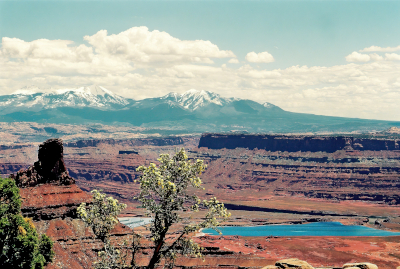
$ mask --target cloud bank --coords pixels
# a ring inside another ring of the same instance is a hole
[[[172,91],[183,92],[192,88],[213,91],[227,97],[231,96],[254,100],[261,103],[267,101],[290,111],[325,115],[394,120],[400,120],[399,106],[400,100],[400,54],[396,53],[399,47],[384,48],[373,46],[343,56],[348,63],[335,66],[294,66],[283,69],[268,69],[258,66],[259,63],[270,63],[276,59],[268,52],[250,52],[241,60],[228,48],[220,48],[210,41],[200,40],[181,40],[167,33],[142,27],[134,27],[118,34],[108,34],[107,30],[102,30],[91,36],[83,37],[85,44],[77,44],[68,40],[54,40],[40,39],[28,42],[17,38],[3,37],[0,52],[0,94],[8,94],[28,85],[35,85],[41,88],[70,88],[95,84],[101,85],[126,97],[137,99],[159,96]]]
[[[365,54],[354,51],[352,53],[345,57],[346,61],[351,62],[360,62],[379,61],[386,60],[391,61],[395,61],[400,60],[400,55],[395,53],[385,53],[384,56],[377,54],[378,53]],[[376,46],[371,46],[374,47]]]
[[[106,55],[110,57],[115,57],[131,61],[135,63],[166,63],[170,62],[179,63],[195,62],[206,63],[213,63],[211,58],[221,58],[236,57],[232,51],[221,50],[214,44],[209,41],[199,40],[192,41],[190,40],[180,40],[171,36],[168,33],[155,30],[150,32],[147,27],[134,27],[118,34],[108,35],[107,30],[102,30],[91,36],[85,36],[84,38],[94,49],[99,55]]]
[[[388,47],[384,48],[377,46],[371,46],[367,48],[360,50],[360,52],[391,52],[400,51],[400,45],[396,47]]]

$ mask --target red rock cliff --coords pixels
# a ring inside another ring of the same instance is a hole
[[[369,150],[373,151],[388,150],[399,150],[399,141],[396,139],[386,139],[362,138],[339,136],[323,136],[285,135],[256,135],[234,134],[230,135],[216,134],[203,134],[199,143],[199,147],[205,147],[211,149],[220,149],[224,148],[229,149],[241,148],[256,149],[254,148],[263,149],[269,151],[283,151],[292,152],[303,151],[316,152],[320,151],[325,152],[333,152],[344,149],[357,150]]]
[[[39,233],[45,233],[54,241],[55,259],[53,263],[47,266],[47,268],[72,268],[76,269],[85,268],[91,268],[96,256],[96,252],[103,248],[101,241],[97,239],[91,230],[86,227],[84,222],[77,217],[76,213],[76,209],[82,202],[91,203],[91,195],[84,192],[75,184],[75,180],[69,176],[64,163],[63,156],[63,144],[61,140],[57,139],[50,139],[39,146],[38,162],[24,170],[20,170],[17,174],[12,176],[15,180],[20,189],[22,200],[22,212],[24,216],[32,218]],[[121,242],[126,239],[130,242],[132,231],[124,225],[118,224],[112,232],[112,241],[116,241]]]

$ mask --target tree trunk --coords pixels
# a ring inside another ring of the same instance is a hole
[[[169,226],[168,225],[160,235],[160,239],[158,241],[152,257],[147,268],[150,269],[154,269],[157,263],[159,262],[160,258],[160,252],[165,241],[165,238],[169,228]]]
[[[156,265],[159,261],[160,259],[159,254],[164,242],[164,236],[161,238],[160,238],[159,242],[155,249],[152,257],[150,261],[148,267],[147,265],[147,269],[154,269]]]

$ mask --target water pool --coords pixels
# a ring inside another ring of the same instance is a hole
[[[353,225],[344,225],[338,222],[316,222],[318,223],[313,223],[293,225],[274,225],[252,226],[245,226],[241,227],[235,226],[224,226],[219,228],[223,235],[253,236],[400,236],[400,232],[392,232],[370,228],[369,227]],[[214,229],[203,229],[202,232],[211,235],[219,235]]]

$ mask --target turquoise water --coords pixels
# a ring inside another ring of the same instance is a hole
[[[338,222],[318,222],[314,223],[295,225],[272,225],[236,227],[237,226],[225,226],[219,228],[223,235],[253,236],[392,236],[396,235],[400,236],[400,232],[395,233],[395,232],[384,231],[362,226],[351,226],[343,225]],[[202,232],[213,235],[219,235],[214,229],[203,229]]]

